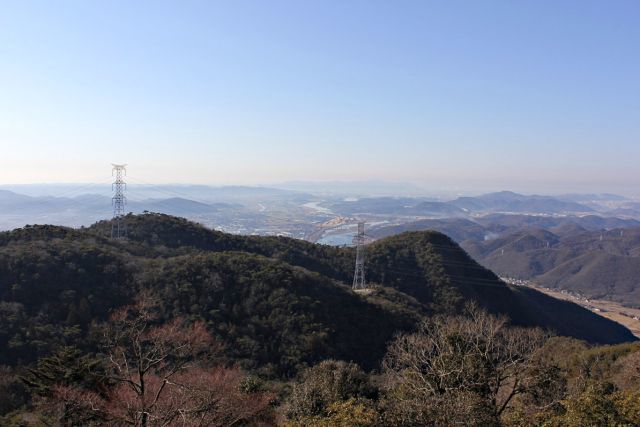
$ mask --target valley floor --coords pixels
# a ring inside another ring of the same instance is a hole
[[[615,302],[604,300],[592,299],[588,299],[571,294],[564,291],[544,287],[531,282],[527,282],[522,285],[528,286],[555,298],[570,301],[580,305],[599,315],[621,324],[630,330],[636,337],[640,338],[640,309],[627,307]]]

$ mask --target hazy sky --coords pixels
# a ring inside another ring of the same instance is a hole
[[[416,182],[430,187],[488,188],[536,191],[605,190],[639,194],[640,174],[640,0],[585,1],[476,1],[328,0],[256,1],[14,1],[0,1],[0,123],[1,183],[56,182],[96,182],[110,177],[110,162],[129,163],[131,174],[151,182],[237,183],[268,183],[289,180],[356,180],[373,179]]]

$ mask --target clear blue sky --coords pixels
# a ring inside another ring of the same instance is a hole
[[[0,142],[3,164],[0,183],[57,182],[94,182],[110,175],[109,162],[127,162],[135,175],[154,182],[173,182],[257,184],[291,180],[354,180],[375,179],[416,182],[430,187],[487,188],[533,191],[604,190],[634,193],[640,182],[640,0],[584,1],[427,1],[181,1],[14,1],[0,3]]]

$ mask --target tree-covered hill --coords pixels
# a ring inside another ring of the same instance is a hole
[[[95,348],[95,328],[116,308],[132,303],[142,291],[158,297],[164,321],[179,316],[204,321],[208,329],[223,341],[225,358],[266,376],[291,377],[303,367],[328,358],[352,360],[369,369],[377,367],[395,333],[411,330],[420,319],[435,313],[460,313],[465,303],[473,299],[491,312],[508,315],[516,325],[541,326],[565,335],[600,343],[616,343],[634,339],[628,330],[575,305],[558,301],[531,290],[507,286],[488,270],[478,265],[447,236],[434,232],[407,233],[378,241],[368,246],[367,276],[374,289],[365,295],[350,290],[354,249],[329,247],[281,237],[236,236],[213,231],[182,219],[156,214],[127,216],[128,240],[109,241],[110,222],[101,222],[90,228],[74,230],[60,227],[35,226],[0,234],[0,350],[0,364],[13,365],[28,364],[68,344],[91,351]]]
[[[632,227],[621,229],[589,231],[579,228],[556,233],[538,229],[529,229],[483,242],[468,242],[464,244],[465,248],[484,265],[502,275],[534,281],[546,287],[563,289],[578,293],[588,298],[600,298],[619,302],[631,306],[640,306],[640,289],[639,285],[640,269],[640,228]]]
[[[428,231],[424,232],[409,232],[377,241],[369,246],[369,279],[394,287],[416,298],[441,313],[459,313],[467,302],[474,301],[491,313],[507,315],[514,324],[522,326],[539,326],[561,335],[574,337],[597,343],[610,344],[634,339],[630,332],[620,325],[603,318],[575,304],[558,300],[529,288],[505,284],[494,273],[478,264],[462,249],[448,237],[438,232]]]

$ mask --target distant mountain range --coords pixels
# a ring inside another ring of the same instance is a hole
[[[162,212],[189,216],[258,202],[267,203],[302,203],[314,201],[321,207],[337,215],[355,216],[368,215],[445,218],[474,217],[500,213],[505,214],[550,215],[586,215],[591,214],[640,218],[640,203],[615,195],[566,195],[557,197],[534,195],[526,195],[505,191],[473,197],[461,197],[451,200],[404,196],[362,197],[320,196],[295,190],[260,187],[229,186],[223,187],[213,187],[201,185],[155,185],[135,184],[127,191],[131,212],[158,209]],[[90,187],[86,190],[68,186],[7,186],[0,190],[0,220],[3,215],[22,215],[34,213],[47,216],[74,213],[79,216],[102,213],[103,217],[110,211],[110,186]],[[59,196],[40,195],[48,192]]]
[[[597,215],[573,216],[511,215],[507,214],[492,214],[471,219],[463,218],[442,218],[417,220],[395,225],[378,227],[368,232],[371,237],[381,238],[407,231],[420,231],[430,229],[442,232],[450,236],[459,243],[463,243],[468,240],[477,242],[490,241],[500,236],[530,229],[540,229],[547,230],[560,235],[564,235],[591,230],[607,230],[617,228],[636,227],[640,226],[640,220],[601,216]]]
[[[445,201],[422,198],[394,197],[369,197],[339,201],[329,206],[335,212],[346,215],[365,214],[387,214],[411,216],[430,216],[444,218],[449,217],[478,216],[500,213],[509,214],[550,215],[571,215],[604,214],[609,212],[625,210],[625,216],[640,217],[640,205],[621,196],[611,195],[571,195],[555,197],[536,195],[524,195],[507,191],[503,191],[474,197],[460,197],[453,200]]]
[[[377,197],[398,196],[413,196],[425,194],[426,189],[407,182],[399,182],[377,181],[371,181],[292,181],[275,184],[272,187],[287,190],[324,195],[343,196],[373,196]]]
[[[0,190],[0,229],[6,229],[31,224],[45,223],[49,222],[76,226],[87,225],[102,219],[109,218],[112,214],[111,197],[98,194],[84,194],[72,197],[30,196],[19,194],[6,190]],[[212,202],[208,203],[196,201],[181,197],[169,197],[165,198],[153,198],[138,200],[128,200],[126,207],[126,212],[141,213],[145,211],[158,212],[189,217],[194,216],[212,214],[225,210],[238,209],[243,205],[235,203]]]
[[[640,227],[594,231],[590,231],[577,227],[559,229],[557,233],[539,229],[528,229],[483,242],[468,241],[463,244],[473,257],[489,268],[499,274],[516,278],[532,280],[547,287],[569,290],[590,298],[598,298],[616,301],[627,305],[640,306]]]
[[[448,203],[467,211],[486,213],[504,212],[511,213],[542,213],[551,214],[574,213],[588,213],[594,210],[586,205],[571,201],[565,201],[554,197],[533,195],[529,196],[519,194],[507,191],[492,193],[476,197],[462,197]]]

